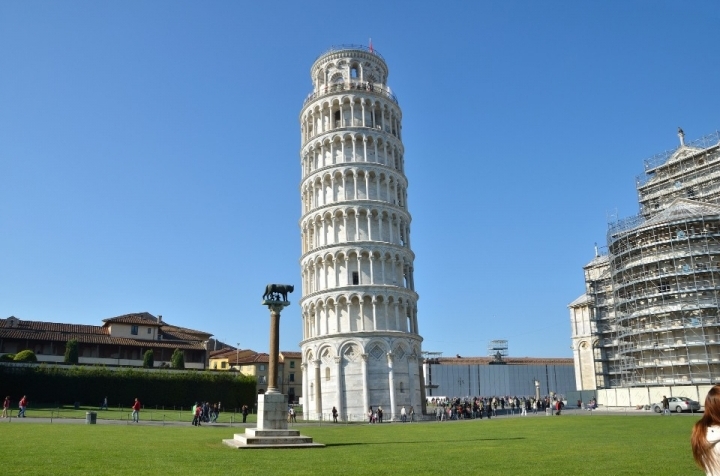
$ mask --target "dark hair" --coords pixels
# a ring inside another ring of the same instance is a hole
[[[704,413],[700,420],[694,425],[691,437],[691,442],[693,457],[697,465],[702,469],[707,472],[716,467],[718,462],[714,452],[714,447],[717,442],[711,443],[707,442],[707,431],[710,426],[720,425],[720,385],[715,385],[710,389],[705,400],[705,408]]]

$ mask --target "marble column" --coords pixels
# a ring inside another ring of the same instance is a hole
[[[336,365],[336,409],[338,413],[339,419],[342,420],[342,411],[343,413],[342,404],[342,385],[343,381],[342,374],[342,358],[338,356],[333,358]]]
[[[393,362],[394,357],[392,352],[387,352],[388,372],[388,378],[390,399],[391,413],[391,421],[395,421],[396,419],[395,391],[394,379]]]
[[[363,405],[363,413],[368,411],[369,407],[369,403],[367,373],[367,364],[368,354],[363,353],[361,356],[362,383],[363,389],[362,388]]]
[[[321,385],[321,364],[322,362],[319,358],[313,362],[315,367],[315,408],[316,418],[320,420],[322,413],[322,400]]]

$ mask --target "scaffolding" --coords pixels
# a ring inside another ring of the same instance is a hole
[[[638,197],[640,205],[640,215],[647,218],[665,209],[677,198],[685,198],[710,203],[720,203],[720,130],[680,147],[674,151],[667,151],[645,161],[645,173],[636,178]]]
[[[489,342],[487,349],[488,349],[488,356],[496,359],[496,361],[500,362],[508,356],[508,340],[493,340]]]
[[[640,226],[614,236],[609,252],[615,315],[615,334],[617,357],[611,382],[612,386],[635,386],[681,384],[707,384],[720,382],[720,315],[718,311],[720,302],[720,206],[712,204],[679,199],[661,213],[646,221]]]
[[[608,224],[607,253],[596,253],[595,259],[585,266],[586,293],[590,301],[596,385],[600,388],[720,383],[720,130],[686,144],[680,129],[680,147],[664,152],[644,161],[644,174],[636,179],[640,213]]]
[[[591,331],[597,338],[593,345],[593,354],[595,381],[595,389],[607,388],[613,378],[612,373],[616,368],[613,357],[614,353],[611,348],[618,343],[614,336],[615,329],[613,299],[611,276],[607,249],[596,250],[596,256],[589,264],[584,267],[586,287],[586,293],[590,299],[591,304],[589,308],[591,325]]]

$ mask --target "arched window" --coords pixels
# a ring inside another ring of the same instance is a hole
[[[328,381],[330,380],[330,368],[328,367],[326,367],[325,372],[325,380]]]

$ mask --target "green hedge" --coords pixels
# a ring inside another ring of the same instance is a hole
[[[240,408],[244,403],[252,407],[257,398],[255,378],[242,375],[238,376],[228,372],[163,370],[159,371],[145,371],[131,368],[115,370],[99,367],[39,365],[35,366],[0,365],[0,396],[9,395],[15,403],[25,394],[31,404],[71,404],[78,402],[82,405],[99,405],[106,396],[110,406],[130,406],[136,397],[146,406],[189,407],[196,401],[222,402],[225,408]]]

